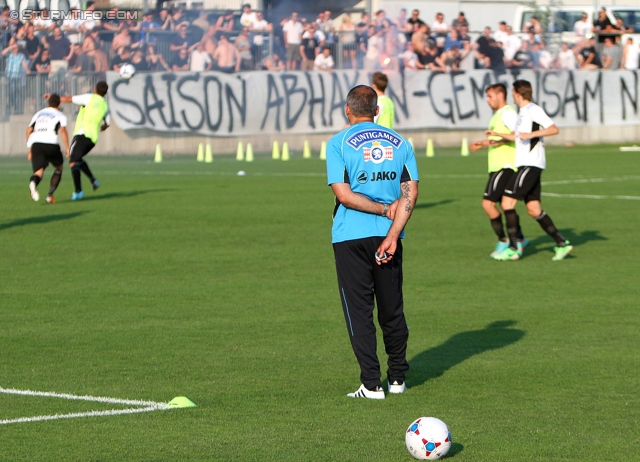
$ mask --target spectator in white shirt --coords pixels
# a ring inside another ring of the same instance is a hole
[[[437,34],[442,33],[448,33],[451,29],[449,25],[445,23],[444,19],[444,15],[441,13],[437,13],[435,17],[435,20],[431,28],[432,32]]]
[[[334,67],[334,61],[331,55],[331,51],[329,47],[324,47],[321,52],[316,56],[314,64],[314,70],[332,71]]]
[[[303,26],[298,20],[298,12],[292,12],[290,18],[283,26],[283,31],[285,40],[286,56],[286,70],[296,70],[301,59],[300,50],[301,37],[303,32]]]
[[[562,42],[561,46],[561,50],[558,55],[555,61],[555,67],[560,70],[574,70],[578,67],[576,57],[573,51],[569,48],[569,44],[566,42]]]
[[[503,50],[505,57],[508,61],[511,61],[521,46],[521,42],[520,38],[512,33],[512,26],[505,26],[506,34],[503,39]]]
[[[623,49],[622,55],[621,68],[628,70],[637,70],[639,66],[640,56],[640,50],[638,45],[634,44],[632,37],[629,37],[626,44]]]
[[[431,28],[432,36],[436,39],[436,43],[439,49],[443,49],[446,39],[446,37],[451,28],[444,20],[444,15],[441,13],[436,13],[435,20]]]
[[[254,62],[261,62],[263,57],[263,47],[265,40],[265,34],[272,31],[272,25],[265,20],[261,11],[256,11],[256,20],[250,30],[253,34],[252,53],[254,58]]]
[[[546,70],[550,70],[553,63],[553,59],[550,52],[546,48],[546,42],[540,41],[541,42],[532,44],[532,51],[537,58],[538,68]]]
[[[213,64],[213,60],[205,50],[204,52],[204,47],[203,42],[198,42],[195,49],[191,50],[190,62],[190,66],[188,70],[198,72],[209,71]]]
[[[248,27],[246,28],[252,29],[257,21],[257,17],[256,13],[251,10],[251,4],[245,4],[241,7],[243,12],[240,18],[240,24],[244,27]]]
[[[497,43],[503,42],[502,43],[504,44],[507,35],[507,27],[508,27],[505,21],[501,21],[500,23],[499,21],[499,28],[493,33],[493,37]]]
[[[592,28],[592,24],[588,22],[588,14],[583,12],[580,20],[574,23],[574,32],[576,37],[580,40],[584,39],[591,34]]]
[[[417,70],[425,67],[418,62],[418,57],[414,50],[412,42],[408,42],[407,47],[405,51],[399,55],[400,60],[401,59],[405,69],[410,69]]]

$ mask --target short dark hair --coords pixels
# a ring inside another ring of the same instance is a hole
[[[99,81],[96,85],[96,93],[99,95],[104,97],[107,93],[108,89],[108,84],[104,81]]]
[[[532,87],[530,82],[525,80],[516,80],[513,84],[513,88],[516,93],[520,95],[524,99],[530,101],[532,100]]]
[[[388,76],[381,72],[375,72],[372,77],[372,82],[380,91],[384,93],[388,84]]]
[[[489,86],[485,89],[485,93],[487,93],[490,91],[502,93],[505,98],[506,98],[507,94],[506,86],[502,83],[497,83]]]
[[[51,94],[48,100],[48,106],[51,107],[55,107],[55,108],[59,107],[61,102],[60,100],[60,96],[58,94],[52,93],[54,94]]]
[[[364,85],[358,85],[350,90],[347,96],[346,105],[350,108],[351,114],[357,117],[369,117],[374,118],[375,116],[377,105],[377,94],[370,86]]]

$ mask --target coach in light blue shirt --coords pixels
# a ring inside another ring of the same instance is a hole
[[[403,137],[394,131],[373,123],[377,110],[377,93],[370,87],[361,85],[352,89],[347,96],[346,114],[351,125],[330,139],[327,148],[327,166],[328,182],[336,197],[332,235],[340,295],[344,314],[353,349],[361,369],[360,377],[362,384],[358,390],[347,395],[356,398],[384,399],[379,361],[376,352],[376,337],[373,319],[374,297],[377,302],[379,320],[388,356],[388,392],[401,394],[406,390],[405,373],[409,367],[406,357],[408,330],[404,315],[402,288],[402,245],[400,240],[404,235],[404,228],[411,215],[418,196],[418,176],[416,160],[412,147]]]

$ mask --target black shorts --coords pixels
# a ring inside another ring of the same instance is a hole
[[[70,148],[70,162],[77,162],[81,161],[83,157],[91,151],[95,145],[92,141],[83,135],[76,135],[73,139]]]
[[[524,200],[525,203],[536,200],[539,201],[541,196],[541,175],[543,170],[537,167],[527,166],[519,167],[517,173],[513,175],[511,179],[505,187],[504,195],[510,197],[520,200]]]
[[[500,202],[501,199],[504,193],[505,188],[509,181],[515,173],[513,169],[507,168],[498,171],[489,173],[489,178],[484,193],[484,199],[489,200],[495,203]]]
[[[63,163],[63,158],[62,153],[58,144],[40,143],[34,143],[31,148],[31,159],[33,172],[34,172],[47,167],[50,163],[55,167],[60,167]]]

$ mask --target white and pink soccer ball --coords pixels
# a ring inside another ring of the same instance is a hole
[[[445,456],[450,450],[452,443],[451,434],[447,425],[442,421],[433,417],[421,417],[413,422],[406,431],[405,440],[407,449],[412,456],[419,460],[438,460]]]
[[[126,63],[120,67],[120,75],[122,79],[128,80],[132,78],[135,74],[136,70],[134,66],[130,63]]]

